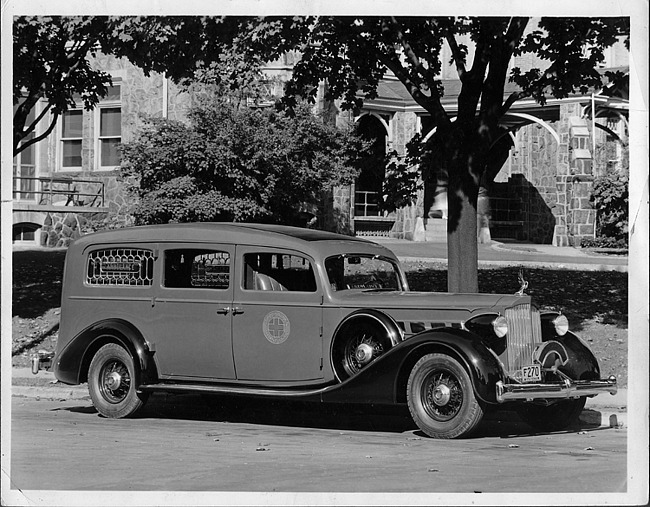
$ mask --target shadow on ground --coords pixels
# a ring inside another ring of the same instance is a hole
[[[155,393],[141,410],[134,417],[138,419],[159,419],[203,421],[285,427],[287,435],[306,432],[312,429],[390,433],[410,433],[419,438],[428,438],[413,422],[406,407],[322,404],[291,401],[250,399],[245,397],[235,398],[208,395]],[[541,434],[521,421],[515,413],[510,411],[495,411],[487,413],[476,431],[470,438],[509,438]],[[564,432],[593,431],[603,428],[591,418],[584,418],[576,424]],[[100,417],[92,406],[86,405],[58,409]]]

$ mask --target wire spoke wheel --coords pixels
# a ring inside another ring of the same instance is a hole
[[[407,401],[412,418],[421,430],[430,437],[449,439],[470,435],[483,418],[483,407],[475,397],[470,376],[463,366],[455,359],[445,354],[434,353],[423,356],[412,368],[407,385]]]
[[[433,418],[440,421],[448,421],[457,415],[461,408],[463,403],[463,391],[460,383],[453,373],[446,371],[432,372],[424,381],[421,391],[422,400],[421,401],[422,405],[429,415]]]
[[[91,362],[88,374],[88,382],[89,392],[94,405],[100,414],[106,417],[115,418],[127,417],[136,412],[145,402],[148,396],[146,393],[138,393],[135,384],[136,367],[132,357],[126,349],[115,343],[108,343],[98,350]]]
[[[122,362],[118,360],[108,362],[102,366],[100,373],[100,392],[107,401],[111,403],[121,403],[127,396],[131,387],[131,378],[127,366]]]
[[[350,321],[344,325],[335,338],[332,350],[332,361],[335,372],[339,380],[343,381],[355,375],[391,348],[392,343],[387,331],[380,323],[366,318],[360,318]]]
[[[344,353],[343,366],[348,375],[351,376],[357,373],[372,360],[380,356],[384,351],[384,347],[381,341],[378,337],[371,334],[360,333],[347,342],[345,346]]]

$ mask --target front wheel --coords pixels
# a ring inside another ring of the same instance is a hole
[[[407,386],[407,399],[410,413],[414,421],[423,432],[432,438],[451,439],[469,435],[481,421],[484,413],[482,406],[475,396],[470,378],[466,370],[458,361],[447,355],[435,353],[423,356],[415,365],[410,374]]]
[[[114,343],[109,343],[100,348],[92,359],[89,370],[88,379],[89,394],[95,407],[102,416],[113,418],[121,418],[130,416],[138,410],[145,402],[148,394],[140,394],[136,393],[135,376],[135,364],[130,354],[121,346]]]
[[[532,404],[522,404],[517,407],[517,413],[524,422],[536,429],[543,431],[558,431],[564,429],[574,423],[579,417],[585,405],[586,401],[585,396],[577,399],[561,400],[547,406]]]

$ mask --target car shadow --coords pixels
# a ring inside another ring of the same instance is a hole
[[[417,437],[428,438],[414,423],[406,406],[335,404],[326,404],[310,402],[210,395],[153,393],[145,405],[132,417],[137,420],[152,419],[189,420],[262,425],[336,430],[343,431],[363,431],[393,433],[411,433]],[[488,411],[476,430],[469,438],[510,438],[548,434],[533,429],[525,423],[512,411]],[[565,430],[553,433],[573,433],[608,429],[595,422],[595,417],[582,417],[578,422]],[[55,409],[84,414],[96,414],[101,417],[93,406],[75,406]]]

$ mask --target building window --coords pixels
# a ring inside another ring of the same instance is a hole
[[[36,147],[33,143],[32,145],[24,149],[17,155],[13,158],[13,198],[18,201],[35,201],[36,179],[35,161],[36,157]],[[27,118],[26,125],[30,124],[34,121],[35,115],[34,108],[29,113]],[[35,137],[33,132],[24,138],[23,143],[30,141]]]
[[[97,167],[101,170],[109,170],[114,169],[120,165],[120,156],[118,147],[121,142],[121,86],[118,84],[109,88],[107,96],[101,101],[97,111],[97,124],[96,128],[97,138],[96,144],[97,156]]]
[[[63,112],[61,132],[61,150],[60,167],[64,170],[81,170],[82,166],[82,147],[83,125],[83,111],[79,108]]]
[[[21,223],[13,226],[13,243],[18,243],[27,242],[31,243],[36,242],[37,236],[37,232],[40,227],[34,224]]]

